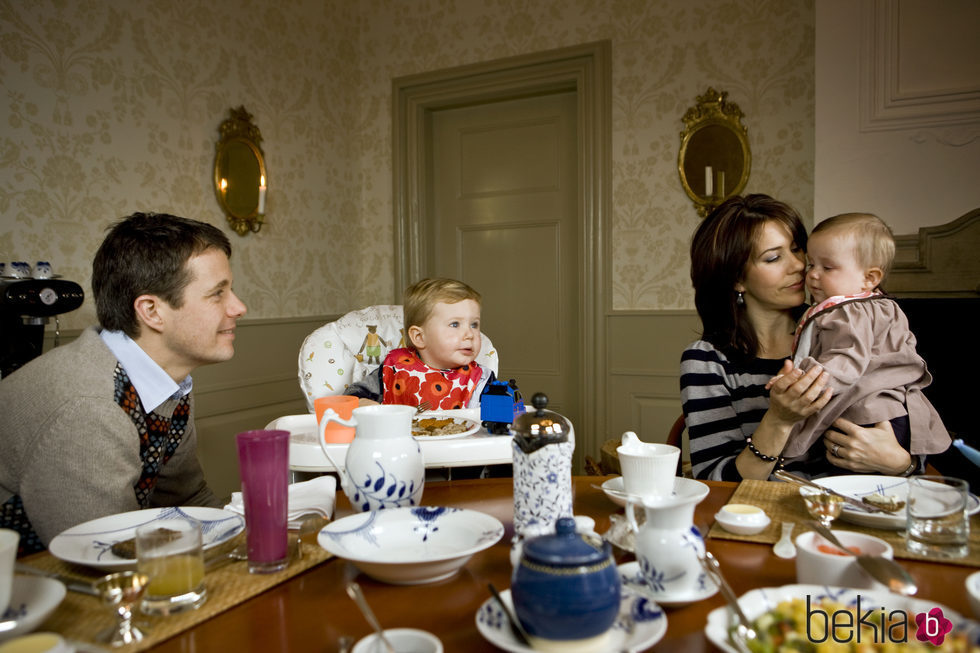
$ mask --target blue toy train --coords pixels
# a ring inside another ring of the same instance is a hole
[[[511,378],[509,382],[494,380],[488,382],[480,398],[481,418],[483,425],[489,433],[497,435],[504,435],[509,433],[511,424],[520,415],[526,412],[523,400],[515,380]]]

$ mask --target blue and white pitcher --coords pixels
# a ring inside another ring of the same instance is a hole
[[[627,502],[626,516],[631,530],[636,533],[635,553],[645,582],[652,597],[657,601],[674,602],[700,595],[714,588],[713,582],[707,577],[698,559],[706,551],[703,537],[693,522],[695,508],[707,495],[710,489],[703,482],[677,476],[671,496],[641,497]],[[645,511],[646,520],[642,526],[637,524],[634,503],[639,503]]]
[[[375,405],[354,408],[351,420],[343,420],[333,409],[327,409],[319,425],[319,441],[326,457],[337,470],[343,489],[355,510],[367,511],[419,505],[424,487],[425,468],[423,456],[419,445],[412,435],[412,419],[416,412],[415,407],[398,405]],[[333,458],[334,446],[325,442],[323,431],[330,421],[355,427],[355,437],[348,447],[344,466],[339,465]]]

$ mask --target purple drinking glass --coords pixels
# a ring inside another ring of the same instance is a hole
[[[289,431],[280,430],[252,430],[237,434],[236,439],[239,458],[243,500],[245,509],[248,567],[250,573],[270,573],[285,569],[288,557],[287,536]]]

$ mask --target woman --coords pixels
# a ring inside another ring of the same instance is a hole
[[[694,477],[715,480],[767,479],[783,461],[779,456],[795,423],[822,409],[832,397],[827,375],[818,365],[806,373],[792,367],[791,357],[796,320],[803,311],[806,232],[799,214],[789,206],[763,194],[730,197],[696,228],[691,247],[691,274],[695,292],[695,302],[703,327],[703,337],[686,348],[681,361],[681,396],[688,432]],[[786,470],[812,477],[864,472],[894,475],[912,473],[919,462],[900,446],[887,421],[866,429],[840,418],[820,442],[811,449],[805,459],[786,464]],[[778,376],[767,393],[765,383]]]

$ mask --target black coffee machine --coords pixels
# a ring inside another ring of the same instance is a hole
[[[21,366],[42,353],[45,323],[52,317],[75,310],[84,302],[84,292],[80,285],[74,282],[61,279],[0,279],[0,378],[8,376]]]

